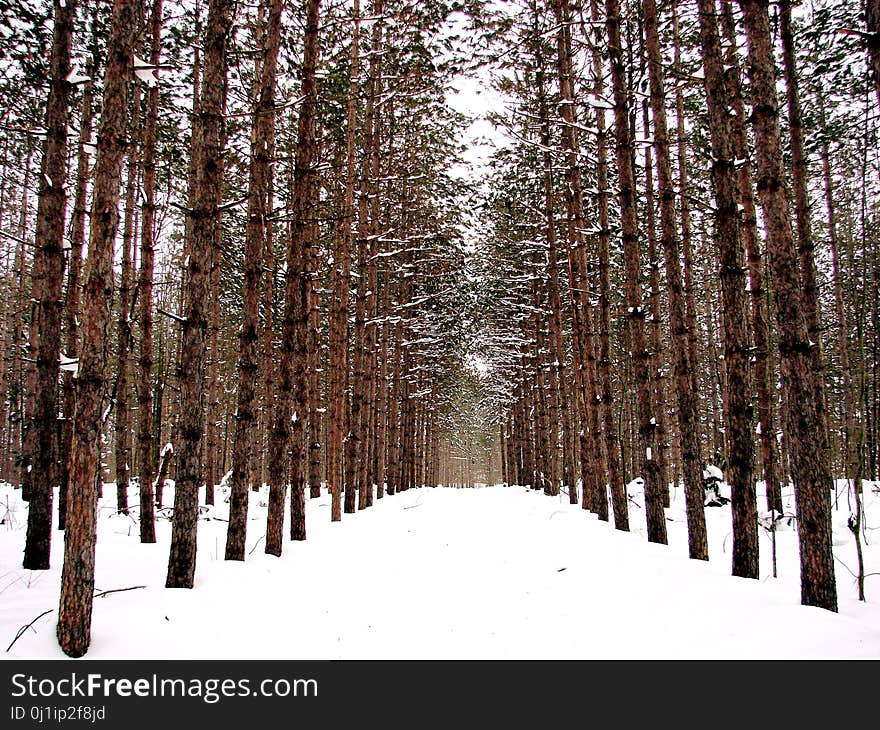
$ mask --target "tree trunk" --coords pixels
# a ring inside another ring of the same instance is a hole
[[[557,37],[557,66],[561,99],[560,112],[562,119],[562,146],[566,156],[566,184],[565,188],[569,273],[574,334],[573,350],[578,356],[575,360],[575,382],[579,387],[577,401],[581,415],[581,430],[589,459],[582,459],[581,470],[583,485],[582,506],[591,508],[601,520],[608,521],[608,502],[605,478],[606,471],[600,435],[600,404],[590,289],[585,240],[583,236],[584,218],[581,174],[578,159],[580,148],[577,130],[576,106],[574,88],[571,29],[571,14],[568,0],[561,0],[553,5],[560,27]],[[571,484],[570,495],[576,503],[575,488]]]
[[[90,158],[88,147],[91,143],[94,112],[94,78],[100,62],[100,55],[96,17],[93,16],[91,34],[91,56],[85,73],[93,80],[86,83],[81,102],[79,145],[77,156],[77,173],[71,224],[71,246],[67,270],[67,290],[65,302],[65,354],[69,360],[77,360],[79,351],[79,328],[81,301],[82,248],[85,241],[85,224],[88,213],[88,187],[90,175]],[[62,380],[64,420],[61,431],[60,454],[70,454],[73,432],[76,385],[73,373],[65,371]],[[66,523],[66,510],[70,465],[70,458],[62,458],[60,465],[58,517],[58,528],[64,530]]]
[[[222,273],[222,223],[219,214],[215,228],[215,237],[209,282],[209,303],[208,328],[206,357],[207,361],[207,381],[205,385],[206,399],[206,417],[202,450],[202,463],[205,491],[205,505],[214,505],[214,488],[220,476],[217,471],[222,470],[222,463],[218,463],[220,455],[219,443],[220,419],[221,414],[220,397],[222,386],[220,375],[220,366],[222,354],[220,311],[220,285]],[[251,467],[248,471],[248,476],[253,477],[253,459],[251,459]],[[225,138],[221,142],[221,148],[225,148]]]
[[[125,144],[127,102],[139,6],[134,0],[116,0],[114,4],[105,75],[103,107],[99,128],[97,153],[82,323],[83,336],[77,381],[77,396],[71,456],[70,485],[57,633],[59,643],[66,654],[73,657],[83,656],[89,648],[94,582],[96,511],[96,482],[100,475],[99,451],[102,420],[102,401],[105,396],[107,351],[113,289],[113,248],[118,226],[119,185]]]
[[[178,378],[181,390],[180,441],[178,451],[172,538],[166,587],[192,588],[196,564],[198,504],[199,489],[202,481],[201,459],[204,424],[205,369],[210,301],[210,282],[222,190],[222,141],[224,137],[224,104],[227,66],[226,55],[227,40],[232,23],[233,5],[229,0],[209,0],[204,50],[203,80],[197,111],[193,119],[192,155],[195,178],[188,215],[192,223],[185,242],[187,283]]]
[[[598,200],[598,211],[599,307],[599,374],[601,382],[601,410],[609,481],[616,530],[629,531],[627,498],[625,492],[624,475],[617,429],[614,422],[614,399],[611,376],[611,301],[609,244],[610,240],[608,166],[608,140],[604,109],[597,106],[595,110],[597,133],[596,165]],[[596,78],[596,95],[604,94],[604,71],[602,58],[596,42],[592,56],[594,74]],[[591,16],[597,42],[601,34],[601,23],[598,0],[591,0]]]
[[[801,603],[836,611],[837,605],[831,537],[831,473],[822,449],[825,442],[823,403],[811,370],[812,361],[796,250],[794,245],[789,206],[784,187],[781,142],[775,88],[775,78],[767,0],[741,0],[749,44],[749,71],[752,91],[758,177],[757,186],[766,222],[777,324],[781,376],[785,401],[784,419],[785,433],[796,500],[801,568]]]
[[[13,269],[17,284],[9,329],[8,349],[12,356],[11,390],[14,393],[10,407],[10,427],[8,462],[5,471],[11,480],[18,476],[22,487],[22,499],[27,499],[24,481],[21,477],[21,467],[26,458],[22,441],[26,415],[23,400],[23,386],[25,375],[23,354],[26,350],[25,335],[25,312],[28,300],[26,282],[27,278],[28,260],[25,238],[27,231],[30,192],[32,176],[33,143],[29,141],[25,158],[25,167],[21,190],[21,202],[19,210],[18,236],[19,241],[14,258]]]
[[[153,355],[153,297],[155,222],[156,155],[159,97],[158,84],[148,91],[143,150],[143,195],[139,282],[139,314],[141,333],[139,359],[140,377],[138,385],[139,423],[138,429],[140,512],[140,540],[144,543],[155,543],[155,522],[153,478],[156,464],[156,443],[152,426],[153,399],[152,393]],[[151,47],[150,64],[159,66],[161,58],[162,0],[153,0],[151,14]]]
[[[791,177],[793,185],[798,254],[801,268],[801,281],[804,310],[811,347],[811,369],[816,380],[815,387],[823,401],[822,411],[827,420],[827,408],[824,377],[823,329],[820,302],[820,294],[810,219],[808,184],[809,173],[807,156],[804,147],[804,133],[798,82],[795,41],[791,23],[791,0],[779,0],[779,27],[783,48],[783,58],[788,114],[789,141],[792,158],[792,170]],[[827,421],[822,433],[827,437],[824,445],[826,458],[830,461],[831,453],[827,439],[828,426]]]
[[[316,150],[316,105],[315,74],[319,56],[319,0],[307,0],[303,57],[301,96],[303,100],[299,114],[292,196],[292,220],[288,231],[287,263],[280,372],[270,452],[269,480],[270,492],[265,552],[279,557],[282,549],[285,474],[288,463],[288,450],[293,442],[291,462],[295,463],[301,455],[302,437],[301,433],[302,412],[297,412],[298,425],[291,443],[291,425],[294,405],[304,403],[305,393],[303,350],[297,351],[298,317],[307,324],[307,249],[316,242],[307,239],[315,232],[311,222],[315,217],[317,201],[313,200]],[[304,506],[301,480],[294,475],[291,499],[292,529],[304,529]],[[294,378],[294,365],[300,378]]]
[[[745,127],[746,117],[740,80],[740,66],[736,48],[736,30],[732,10],[728,0],[723,0],[722,26],[728,47],[724,60],[728,67],[727,78],[733,111],[730,120],[735,156],[739,162],[738,168],[740,201],[742,208],[741,229],[747,252],[754,347],[754,373],[758,396],[761,456],[768,510],[782,514],[782,495],[777,473],[778,454],[775,435],[776,431],[772,397],[772,369],[769,357],[770,340],[763,259],[757,231],[757,220],[753,190],[752,170]]]
[[[686,317],[679,247],[675,229],[675,192],[673,183],[667,122],[665,86],[659,37],[657,12],[654,0],[642,0],[645,28],[651,103],[654,124],[653,136],[656,153],[660,202],[661,240],[666,274],[679,436],[687,515],[689,556],[693,559],[708,560],[708,553],[698,427],[697,394],[692,386],[688,328]]]
[[[663,356],[662,317],[660,303],[660,281],[656,231],[655,198],[653,175],[653,161],[650,146],[645,151],[646,224],[647,229],[650,294],[650,332],[651,361],[650,365],[656,410],[656,417],[658,449],[658,468],[660,491],[665,508],[670,507],[669,486],[669,467],[668,462],[669,440],[666,418],[665,378],[663,374]],[[648,115],[647,102],[643,102],[643,122],[645,135],[649,136],[650,125]],[[648,15],[645,11],[646,26]]]
[[[630,121],[620,33],[620,10],[618,0],[606,0],[606,21],[614,98],[616,152],[625,276],[624,288],[627,306],[633,368],[638,404],[638,458],[634,460],[638,465],[644,480],[648,541],[667,544],[666,521],[659,485],[656,434],[656,421],[654,416],[649,371],[650,355],[645,330],[646,311],[643,306],[640,277],[638,230]]]
[[[227,560],[244,560],[248,505],[248,478],[255,451],[255,404],[260,365],[258,349],[259,335],[259,312],[263,259],[269,211],[267,205],[272,169],[271,151],[275,117],[275,82],[278,52],[280,43],[283,0],[273,0],[265,27],[265,45],[260,70],[259,96],[253,111],[252,145],[249,186],[248,215],[245,242],[245,271],[242,319],[239,341],[238,383],[230,490],[230,505],[225,556]]]
[[[725,85],[723,63],[714,0],[699,0],[701,45],[709,112],[709,123],[712,151],[712,176],[715,198],[716,234],[719,252],[723,305],[725,381],[725,428],[728,451],[728,480],[731,486],[733,522],[733,574],[742,577],[758,578],[758,533],[756,495],[753,473],[752,408],[749,380],[749,345],[745,311],[745,264],[738,214],[738,187],[729,115],[730,100]]]
[[[55,0],[50,85],[45,121],[47,133],[39,178],[33,278],[33,300],[37,302],[36,323],[39,336],[36,351],[36,373],[33,414],[27,430],[34,450],[24,453],[29,462],[30,493],[23,567],[38,570],[49,569],[53,488],[58,478],[57,406],[64,264],[63,252],[64,246],[66,196],[65,192],[70,85],[67,80],[70,65],[71,40],[76,3]]]
[[[117,328],[116,379],[114,384],[115,398],[115,470],[118,514],[128,514],[129,509],[128,500],[131,455],[131,416],[129,404],[129,393],[131,385],[130,357],[132,337],[130,300],[133,280],[132,245],[135,226],[135,190],[138,173],[137,147],[140,99],[139,88],[134,86],[129,138],[133,144],[129,145],[123,228]]]

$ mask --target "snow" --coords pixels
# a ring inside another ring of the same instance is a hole
[[[135,55],[133,57],[133,69],[136,77],[150,88],[152,88],[158,85],[157,73],[159,68],[151,64]]]
[[[70,358],[62,352],[59,355],[59,367],[61,371],[69,372],[72,373],[73,377],[76,377],[78,373],[78,358]]]
[[[431,658],[795,658],[880,657],[879,581],[867,578],[868,603],[858,603],[853,580],[843,565],[855,566],[855,545],[845,523],[851,510],[842,487],[833,518],[840,614],[800,605],[796,530],[777,530],[779,579],[770,578],[770,534],[761,529],[761,580],[730,577],[730,506],[706,509],[711,561],[688,561],[683,489],[673,489],[668,514],[669,546],[646,542],[641,479],[628,484],[631,533],[621,533],[569,502],[565,493],[554,499],[522,487],[413,489],[375,502],[372,508],[331,524],[329,496],[307,500],[308,541],[286,542],[281,559],[263,554],[267,489],[251,496],[246,562],[224,562],[228,487],[217,488],[217,505],[200,509],[198,565],[194,590],[164,588],[171,527],[172,483],[165,490],[166,507],[157,521],[157,544],[139,544],[137,516],[115,515],[115,488],[108,483],[99,506],[96,592],[144,586],[95,598],[90,658],[276,658],[280,659]],[[17,640],[5,658],[63,658],[54,635],[63,548],[61,533],[54,530],[50,571],[21,570],[27,508],[18,490],[0,483],[0,641],[5,649],[22,627],[44,611],[52,610]],[[869,527],[880,517],[880,491],[868,484],[865,511]],[[866,573],[880,572],[880,547],[865,545]],[[267,605],[284,611],[284,625],[264,620]],[[793,496],[785,490],[786,514],[792,510]],[[601,631],[578,631],[576,626],[601,626]],[[138,503],[134,487],[129,502]]]
[[[77,85],[91,81],[91,78],[80,73],[76,67],[73,67],[70,71],[66,77],[66,81],[72,85]]]

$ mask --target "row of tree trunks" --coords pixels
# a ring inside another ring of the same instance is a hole
[[[605,457],[600,439],[600,404],[597,369],[593,306],[590,302],[590,283],[585,240],[582,233],[585,223],[580,166],[578,160],[580,149],[578,137],[572,60],[571,13],[568,0],[561,0],[553,7],[559,26],[557,37],[557,70],[561,95],[560,113],[562,118],[562,146],[566,156],[566,232],[568,248],[568,263],[574,336],[573,341],[575,380],[583,443],[581,454],[582,506],[590,508],[602,520],[609,519],[606,479]]]

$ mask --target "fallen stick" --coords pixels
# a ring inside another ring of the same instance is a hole
[[[100,592],[95,594],[94,597],[95,598],[103,597],[113,593],[130,591],[133,590],[146,588],[146,585],[138,585],[125,588],[116,589],[112,589]]]
[[[36,617],[29,623],[21,627],[13,640],[7,648],[5,653],[8,653],[12,647],[16,642],[28,629],[32,627],[34,623],[44,616],[52,612],[55,609],[49,609],[40,614]]]
[[[36,616],[33,620],[19,629],[15,637],[5,651],[8,653],[17,640],[42,617],[52,612],[55,609],[49,609]],[[113,593],[122,592],[146,588],[145,584],[124,588],[107,590],[95,594],[94,598],[103,597]]]

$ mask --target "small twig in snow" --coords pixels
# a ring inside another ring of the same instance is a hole
[[[16,642],[28,629],[32,627],[34,623],[44,616],[52,612],[55,609],[49,609],[40,614],[36,617],[29,623],[21,627],[18,631],[15,637],[8,647],[7,646],[6,652],[8,653],[12,647]]]
[[[261,541],[265,539],[265,532],[256,542],[249,552],[251,555],[260,543]]]
[[[113,593],[124,592],[133,590],[146,588],[146,585],[138,585],[125,588],[115,589],[111,589],[106,591],[102,591],[94,595],[94,598],[104,597],[105,596]]]

